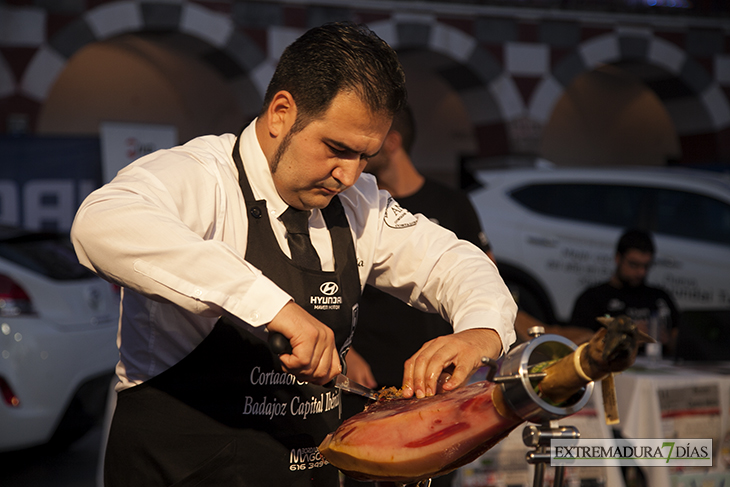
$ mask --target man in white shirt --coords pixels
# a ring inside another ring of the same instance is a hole
[[[261,115],[239,135],[203,136],[177,147],[147,155],[121,171],[113,181],[91,194],[79,209],[71,234],[81,263],[123,288],[119,335],[118,396],[105,459],[106,485],[262,485],[337,486],[337,471],[319,456],[317,445],[339,422],[339,391],[322,386],[339,373],[357,324],[358,298],[367,282],[424,310],[439,312],[454,325],[455,333],[428,343],[406,362],[403,383],[406,397],[436,394],[441,372],[448,368],[450,380],[440,386],[446,391],[463,384],[485,356],[496,357],[514,341],[515,304],[491,261],[476,247],[398,206],[386,192],[379,191],[373,177],[360,176],[367,159],[379,151],[394,114],[405,101],[404,77],[395,53],[369,30],[350,24],[330,24],[308,31],[284,51],[267,91]],[[302,231],[284,225],[287,215],[302,215],[314,249],[313,263],[298,257]],[[267,345],[267,332],[280,332],[291,344],[292,352],[276,356]]]

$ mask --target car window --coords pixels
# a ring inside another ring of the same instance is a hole
[[[541,214],[581,221],[621,227],[632,227],[642,223],[643,217],[642,213],[643,203],[647,196],[645,188],[629,186],[611,185],[558,183],[560,184],[536,184],[523,187],[512,192],[511,196],[518,202],[531,210]]]
[[[715,243],[730,245],[730,205],[710,197],[685,191],[641,186],[561,183],[553,184],[542,183],[525,186],[513,191],[510,195],[523,206],[540,214],[580,221],[626,228],[639,227],[658,233]]]
[[[706,241],[719,244],[730,245],[730,205],[710,197],[689,192],[665,189],[655,189],[655,203],[654,201],[656,218],[653,230],[658,233]]]

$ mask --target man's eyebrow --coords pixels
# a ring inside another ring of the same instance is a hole
[[[355,149],[340,141],[328,138],[325,138],[324,141],[328,144],[335,147],[337,149],[342,151],[349,152],[355,154],[362,153]],[[378,154],[379,150],[372,154],[362,154],[363,157],[368,158],[373,157]]]

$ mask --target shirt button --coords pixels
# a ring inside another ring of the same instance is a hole
[[[196,297],[197,295],[198,297],[202,295],[202,293],[203,293],[201,289],[195,289],[194,293]]]
[[[251,321],[254,321],[258,319],[259,318],[259,314],[257,313],[252,313],[250,317]]]

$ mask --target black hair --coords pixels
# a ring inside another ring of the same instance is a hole
[[[330,106],[332,101],[340,92],[351,90],[358,94],[373,113],[385,113],[391,117],[406,103],[405,76],[395,51],[367,27],[349,22],[327,23],[309,30],[287,47],[282,54],[274,74],[266,91],[262,113],[267,109],[275,94],[283,90],[291,94],[297,106],[297,119],[291,131],[296,132],[313,120],[323,115]]]
[[[616,249],[617,254],[624,255],[629,249],[635,249],[644,252],[655,253],[655,248],[651,234],[643,230],[637,229],[631,229],[624,232],[618,241]]]

